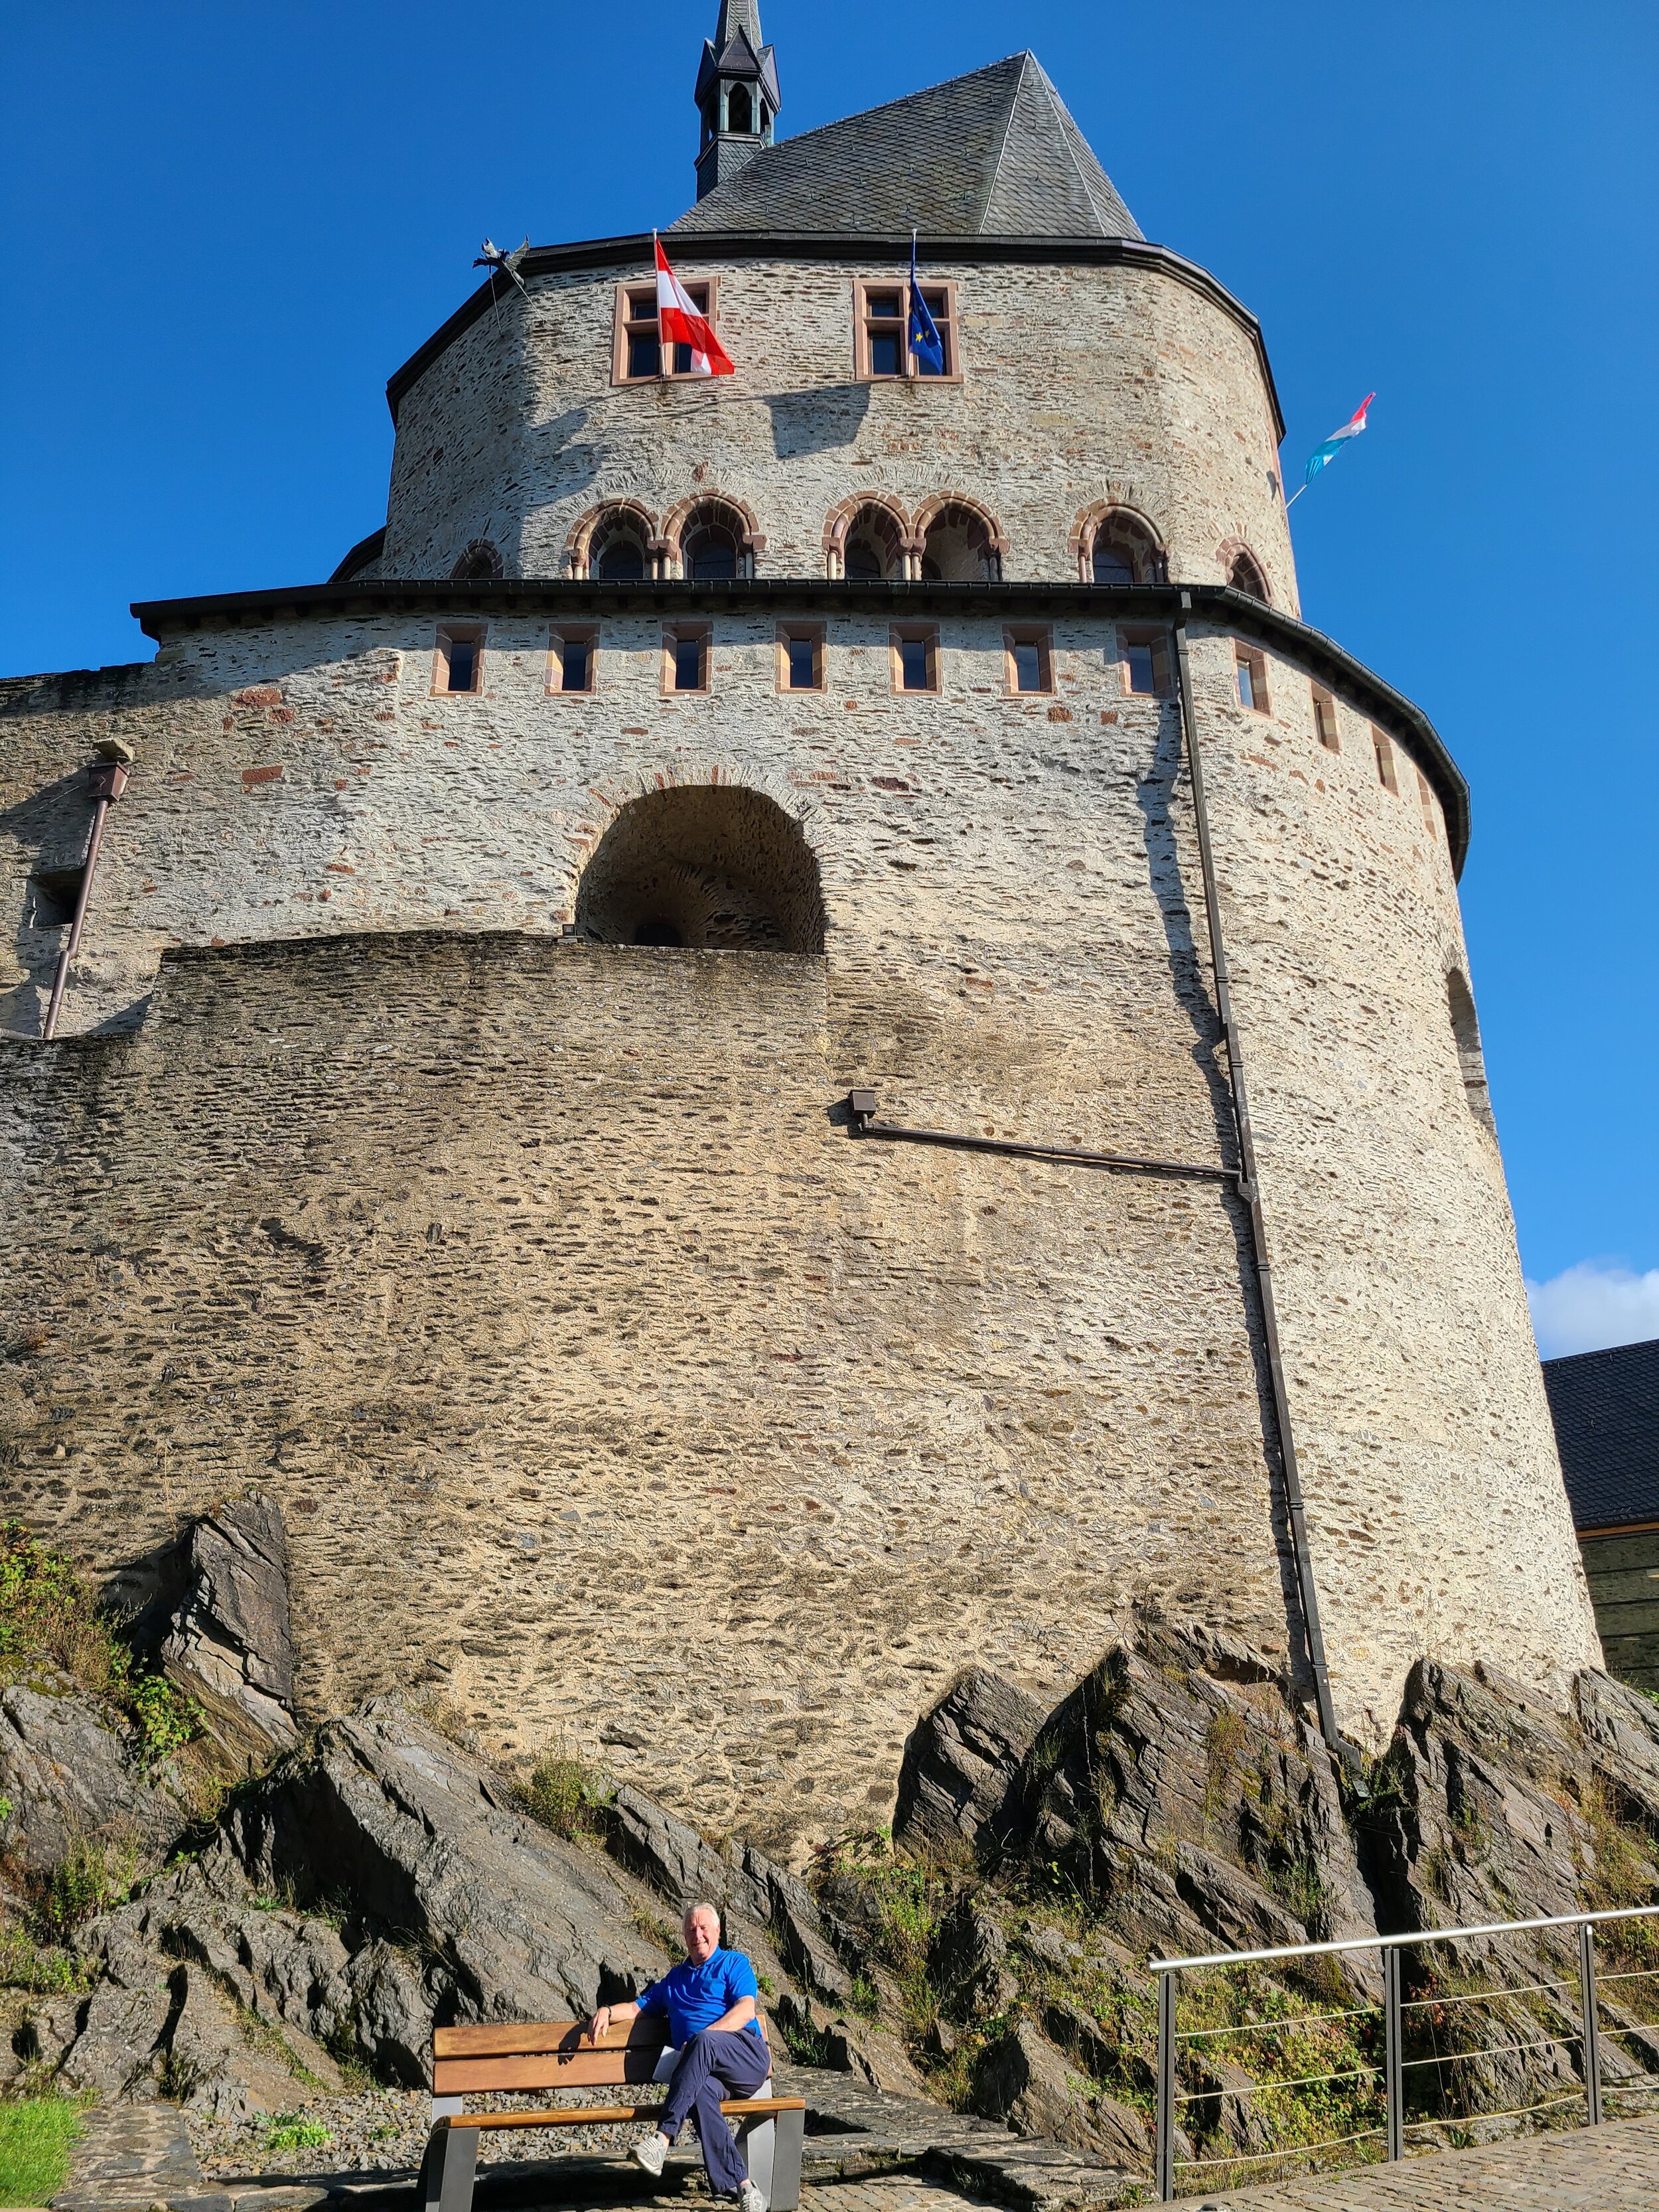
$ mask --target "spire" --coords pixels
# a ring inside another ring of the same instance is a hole
[[[714,38],[705,41],[694,95],[703,123],[697,164],[698,198],[733,177],[772,142],[780,96],[773,47],[762,43],[758,0],[721,0]]]

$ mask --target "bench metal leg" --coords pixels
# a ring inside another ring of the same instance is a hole
[[[422,2199],[425,2212],[471,2212],[476,2174],[480,2131],[476,2128],[453,2129],[447,2121],[441,2121],[432,2132],[422,2171]]]
[[[795,2212],[799,2201],[804,2142],[805,2112],[793,2109],[756,2121],[744,2130],[742,2143],[749,2176],[767,2198],[772,2212]]]

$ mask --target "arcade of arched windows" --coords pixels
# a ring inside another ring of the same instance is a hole
[[[993,582],[1001,580],[1007,541],[993,514],[967,495],[952,492],[937,495],[924,502],[913,517],[890,493],[849,498],[830,511],[823,536],[826,574],[832,580]]]

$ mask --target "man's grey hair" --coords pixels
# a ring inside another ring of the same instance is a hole
[[[707,1912],[716,1919],[717,1927],[724,1925],[720,1908],[711,1901],[705,1899],[696,1900],[688,1905],[683,1916],[683,1924],[690,1923],[694,1915]]]

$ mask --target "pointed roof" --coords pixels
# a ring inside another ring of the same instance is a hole
[[[758,0],[722,0],[714,39],[704,42],[694,96],[700,108],[711,82],[721,77],[756,78],[763,85],[775,115],[781,105],[774,47],[762,43]]]
[[[1103,236],[1139,240],[1141,233],[1035,55],[1027,50],[986,68],[768,148],[678,219],[672,230],[896,234],[916,228],[932,236]]]

